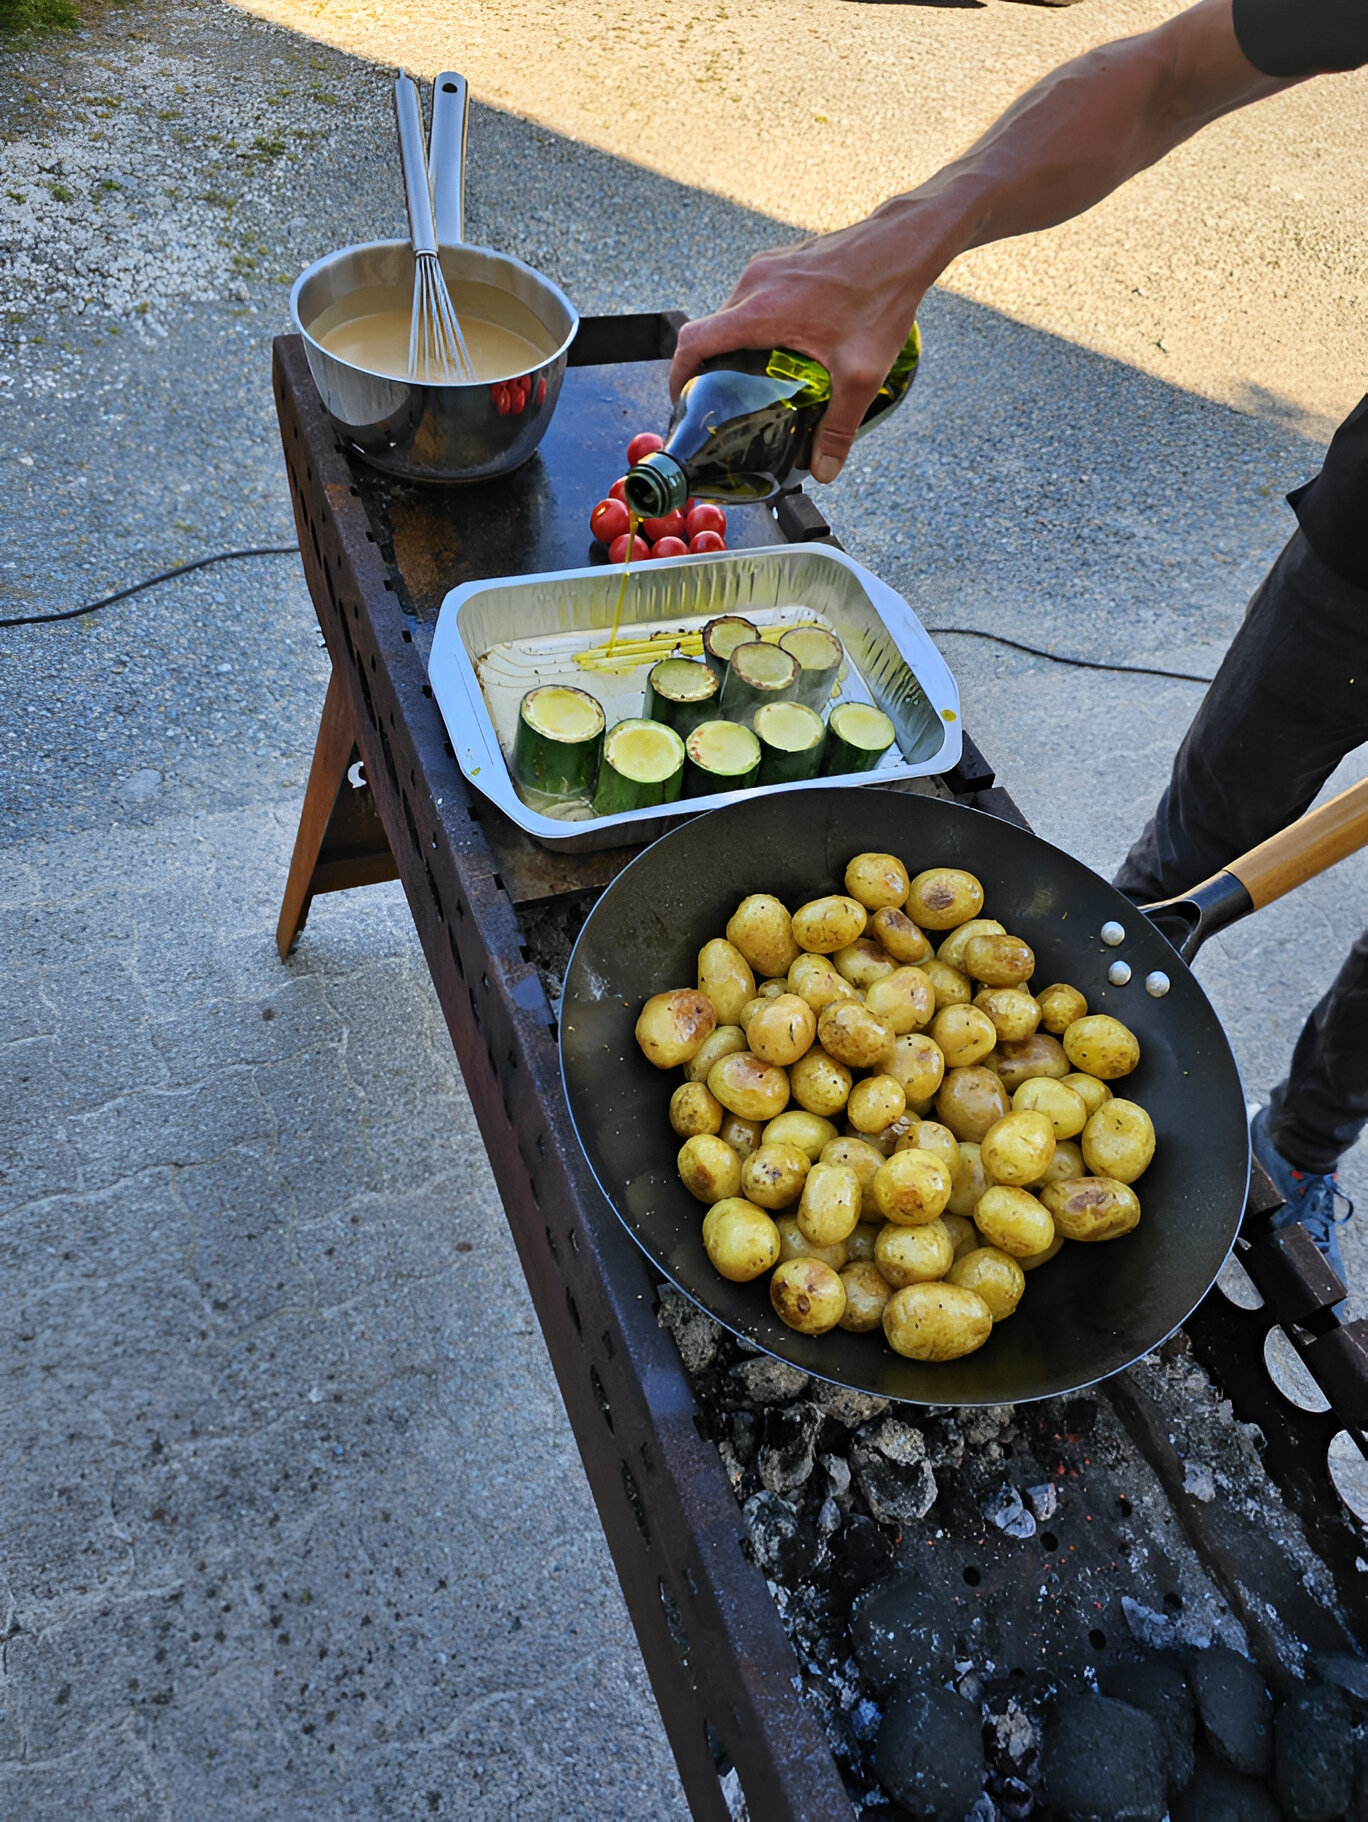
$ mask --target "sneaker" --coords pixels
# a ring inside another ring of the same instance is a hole
[[[1347,1280],[1335,1229],[1352,1218],[1354,1205],[1339,1188],[1336,1173],[1312,1174],[1297,1170],[1274,1147],[1267,1133],[1268,1108],[1262,1106],[1253,1115],[1250,1126],[1251,1145],[1255,1156],[1272,1179],[1287,1205],[1272,1218],[1275,1228],[1298,1223],[1304,1226],[1343,1284]],[[1341,1204],[1344,1212],[1337,1212],[1336,1203]]]

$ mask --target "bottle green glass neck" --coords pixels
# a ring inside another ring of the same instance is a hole
[[[688,477],[684,468],[674,457],[662,449],[650,453],[630,469],[624,480],[624,491],[629,508],[641,519],[660,518],[672,511],[683,507],[688,496]]]

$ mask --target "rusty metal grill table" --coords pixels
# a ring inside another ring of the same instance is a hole
[[[734,1763],[754,1822],[852,1817],[852,1807],[815,1710],[798,1695],[797,1663],[763,1577],[744,1551],[745,1525],[672,1338],[656,1323],[654,1282],[646,1262],[600,1195],[579,1152],[563,1098],[552,1008],[520,921],[541,905],[601,890],[636,850],[567,857],[539,848],[464,783],[425,675],[437,610],[447,590],[474,577],[575,567],[586,561],[587,518],[631,431],[664,417],[666,364],[680,317],[633,316],[584,320],[557,415],[536,458],[505,481],[459,491],[414,490],[350,461],[322,410],[298,337],[276,341],[273,384],[306,578],[334,666],[276,940],[283,958],[296,940],[316,892],[401,878],[490,1160],[692,1813],[721,1821],[730,1814],[718,1772]],[[829,531],[813,504],[799,493],[734,516],[732,546],[821,538]],[[963,761],[948,779],[915,784],[1023,821],[968,740]]]

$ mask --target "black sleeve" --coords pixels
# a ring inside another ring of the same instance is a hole
[[[1255,68],[1272,77],[1292,77],[1353,69],[1368,64],[1368,0],[1233,0],[1233,24],[1239,47]]]

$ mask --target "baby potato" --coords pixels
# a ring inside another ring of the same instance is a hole
[[[784,1071],[747,1052],[726,1055],[710,1070],[707,1086],[724,1107],[743,1118],[764,1121],[772,1119],[783,1110],[789,1098],[788,1078]]]
[[[885,908],[898,908],[904,904],[910,885],[909,875],[902,862],[891,854],[870,852],[857,855],[847,866],[844,877],[845,891],[872,913]]]
[[[1113,1096],[1111,1089],[1096,1077],[1076,1071],[1062,1078],[1062,1083],[1080,1096],[1090,1117]]]
[[[766,1210],[786,1208],[798,1200],[811,1166],[807,1153],[794,1144],[782,1141],[763,1143],[740,1167],[740,1184],[746,1198]]]
[[[981,1237],[971,1218],[947,1210],[939,1219],[950,1236],[955,1259],[959,1259],[965,1253],[980,1247],[982,1243]]]
[[[1086,997],[1076,988],[1066,983],[1053,983],[1036,996],[1042,1026],[1049,1033],[1060,1037],[1070,1024],[1087,1015]]]
[[[802,1108],[819,1116],[831,1118],[847,1104],[853,1080],[850,1070],[831,1056],[816,1043],[789,1069],[791,1096]]]
[[[1053,1259],[1064,1246],[1066,1237],[1062,1232],[1056,1230],[1054,1237],[1049,1246],[1040,1252],[1020,1258],[1018,1262],[1024,1272],[1029,1272]]]
[[[897,1152],[882,1165],[874,1180],[873,1191],[875,1203],[886,1220],[901,1226],[918,1226],[936,1219],[948,1205],[952,1175],[943,1160],[932,1153],[915,1149]]]
[[[875,1247],[878,1235],[886,1224],[879,1220],[861,1219],[845,1244],[848,1257],[851,1262],[872,1262],[875,1257]]]
[[[700,1201],[709,1204],[738,1196],[741,1189],[741,1162],[736,1153],[718,1136],[701,1134],[688,1138],[677,1154],[677,1163],[680,1177],[688,1191]]]
[[[867,924],[867,933],[878,941],[895,962],[905,965],[920,965],[933,956],[932,946],[925,934],[903,911],[890,907],[885,907],[876,911]]]
[[[867,1077],[855,1085],[849,1098],[847,1113],[850,1122],[860,1133],[880,1133],[895,1122],[901,1120],[906,1110],[906,1101],[903,1089],[893,1077],[882,1074]]]
[[[853,1069],[883,1069],[889,1059],[895,1042],[895,1033],[860,1001],[838,1001],[826,1006],[818,1016],[818,1035],[823,1048],[838,1061]]]
[[[841,976],[858,990],[862,992],[883,976],[892,974],[896,965],[878,943],[867,937],[862,936],[854,942],[835,952],[830,958]]]
[[[1035,954],[1023,939],[1004,933],[975,936],[966,943],[964,951],[964,967],[971,977],[991,987],[1019,986],[1030,979],[1035,969]]]
[[[1056,1140],[1073,1138],[1083,1130],[1088,1121],[1087,1107],[1079,1095],[1060,1080],[1048,1077],[1034,1077],[1024,1082],[1013,1092],[1012,1103],[1014,1111],[1034,1111],[1044,1114],[1050,1121]]]
[[[670,1101],[669,1118],[674,1131],[683,1139],[699,1135],[714,1135],[719,1132],[723,1118],[723,1109],[703,1082],[686,1082],[675,1089]]]
[[[853,1231],[860,1217],[862,1197],[859,1179],[854,1169],[846,1165],[817,1163],[811,1167],[804,1182],[796,1216],[799,1230],[815,1245],[828,1246],[844,1242]]]
[[[792,915],[792,930],[794,939],[801,949],[815,953],[830,954],[852,943],[863,934],[867,919],[866,909],[854,899],[836,893],[807,902]]]
[[[1006,934],[1005,927],[995,919],[974,918],[953,931],[940,945],[937,951],[937,959],[962,973],[966,973],[965,950],[968,942],[978,935]]]
[[[646,1001],[636,1022],[635,1036],[646,1058],[658,1068],[668,1069],[689,1062],[718,1023],[713,1003],[700,991],[679,989],[654,995]]]
[[[987,1304],[994,1323],[1003,1321],[1013,1313],[1025,1290],[1024,1268],[1016,1259],[997,1248],[981,1246],[958,1257],[947,1274],[947,1282],[975,1292]]]
[[[795,1258],[814,1258],[838,1271],[848,1262],[847,1245],[843,1242],[828,1246],[818,1246],[808,1240],[799,1228],[794,1213],[778,1215],[775,1222],[780,1242],[780,1262]]]
[[[973,1066],[990,1053],[998,1042],[996,1028],[987,1014],[974,1006],[952,1005],[937,1013],[931,1025],[931,1035],[942,1051],[950,1068]]]
[[[779,1264],[770,1281],[770,1298],[776,1315],[791,1328],[806,1334],[823,1334],[837,1325],[845,1311],[846,1295],[842,1280],[832,1268],[814,1259],[794,1259]]]
[[[795,1145],[804,1152],[810,1163],[816,1162],[825,1146],[838,1136],[836,1128],[830,1121],[804,1110],[791,1108],[766,1124],[763,1129],[763,1144],[786,1143]]]
[[[1022,1188],[995,1184],[987,1190],[975,1209],[974,1220],[980,1231],[992,1245],[1018,1258],[1031,1256],[1048,1248],[1054,1236],[1054,1226],[1050,1212],[1042,1202]]]
[[[1006,1090],[997,1075],[981,1065],[949,1070],[934,1101],[937,1120],[949,1129],[961,1143],[970,1142],[979,1145],[990,1126],[1010,1112],[1010,1103]]]
[[[906,965],[888,973],[868,986],[865,995],[866,1005],[898,1035],[903,1035],[929,1024],[936,1012],[935,986],[921,968]]]
[[[917,1122],[920,1116],[910,1112],[881,1129],[862,1133],[852,1125],[846,1129],[850,1136],[861,1136],[886,1159],[892,1156],[898,1148],[901,1140]]]
[[[773,998],[789,991],[787,976],[780,976],[762,982],[757,989],[758,996],[762,998]]]
[[[1129,1185],[1108,1177],[1090,1176],[1048,1186],[1041,1193],[1058,1229],[1067,1239],[1088,1242],[1110,1240],[1131,1231],[1138,1223],[1141,1211],[1138,1197]]]
[[[948,1230],[939,1218],[917,1227],[885,1226],[876,1240],[875,1263],[882,1276],[893,1287],[940,1279],[951,1269],[954,1261],[954,1247]]]
[[[847,1331],[860,1333],[873,1331],[881,1327],[883,1310],[894,1288],[884,1279],[873,1260],[849,1263],[840,1274],[846,1297],[846,1308],[839,1325]]]
[[[726,1111],[718,1135],[734,1150],[743,1163],[762,1143],[762,1122],[745,1119]]]
[[[808,1002],[799,995],[789,992],[758,1002],[759,1010],[745,1027],[751,1052],[766,1062],[782,1067],[796,1063],[810,1048],[815,1038],[817,1021],[816,1015]]]
[[[703,1241],[708,1258],[720,1275],[733,1282],[746,1282],[764,1273],[780,1260],[780,1239],[774,1222],[761,1210],[742,1198],[736,1197],[717,1202],[709,1210],[703,1221]]]
[[[1069,1060],[1059,1040],[1039,1030],[1030,1037],[1018,1042],[999,1044],[994,1059],[996,1070],[1009,1094],[1014,1092],[1023,1082],[1034,1077],[1050,1077],[1058,1079],[1069,1073]]]
[[[909,1105],[930,1100],[939,1088],[944,1077],[945,1057],[934,1040],[922,1033],[910,1033],[896,1038],[891,1055],[882,1065],[884,1072],[893,1076],[902,1086]]]
[[[883,1318],[884,1333],[890,1347],[903,1356],[931,1363],[957,1358],[976,1350],[988,1339],[992,1329],[992,1315],[985,1301],[974,1291],[942,1282],[909,1285],[895,1292],[886,1305]]]
[[[858,998],[857,990],[840,974],[830,958],[803,953],[798,956],[788,972],[789,990],[804,998],[814,1011],[819,1013],[828,1005],[837,1001],[852,1001]]]
[[[745,1003],[741,1008],[737,1016],[739,1025],[749,1039],[749,1029],[751,1022],[766,1003],[762,998],[757,995]]]
[[[1123,1023],[1107,1015],[1091,1015],[1073,1022],[1064,1033],[1063,1048],[1069,1062],[1075,1069],[1092,1075],[1104,1081],[1110,1081],[1131,1073],[1138,1066],[1140,1051],[1138,1040]]]
[[[948,1128],[933,1120],[916,1119],[897,1140],[895,1150],[920,1149],[940,1158],[953,1177],[960,1160],[958,1142]]]
[[[802,946],[794,940],[789,911],[777,898],[767,894],[753,894],[742,900],[726,927],[726,937],[740,952],[751,967],[763,977],[786,975]]]
[[[1141,1175],[1153,1158],[1155,1147],[1155,1131],[1149,1115],[1140,1105],[1124,1099],[1114,1097],[1088,1119],[1082,1131],[1081,1151],[1090,1173],[1129,1184]]]
[[[951,1192],[946,1208],[957,1216],[971,1218],[979,1200],[991,1185],[982,1164],[980,1144],[960,1141],[958,1145],[959,1158],[954,1170]]]
[[[981,1160],[984,1170],[995,1183],[1024,1186],[1038,1181],[1051,1160],[1055,1149],[1055,1138],[1050,1118],[1040,1111],[1013,1111],[993,1125],[981,1141]]]
[[[705,1083],[714,1064],[724,1056],[744,1051],[747,1047],[745,1032],[738,1023],[716,1027],[684,1067],[686,1081]]]
[[[911,880],[904,908],[909,916],[924,929],[949,930],[976,916],[982,908],[984,895],[980,881],[967,871],[948,867],[936,867],[920,873]]]
[[[836,1136],[822,1148],[820,1162],[846,1165],[854,1170],[861,1186],[861,1222],[869,1222],[881,1219],[873,1193],[874,1180],[884,1161],[884,1153],[860,1136]]]
[[[756,995],[755,976],[747,960],[731,942],[717,937],[705,944],[698,954],[698,987],[713,1003],[718,1026],[737,1023],[740,1009]]]
[[[974,991],[969,976],[950,964],[937,958],[922,963],[922,970],[932,983],[937,1012],[949,1006],[971,1003]]]
[[[1037,1190],[1047,1184],[1061,1182],[1087,1174],[1080,1146],[1072,1140],[1060,1140],[1056,1142],[1055,1154],[1036,1185],[1027,1186]]]
[[[1019,1041],[1032,1035],[1040,1021],[1040,1010],[1033,997],[1023,987],[1009,986],[1005,987],[984,987],[974,996],[973,1005],[987,1014],[994,1024],[1000,1041]]]

